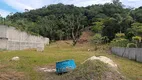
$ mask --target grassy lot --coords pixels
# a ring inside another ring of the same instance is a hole
[[[78,45],[74,47],[72,46],[70,41],[58,41],[60,42],[53,43],[46,47],[44,52],[37,52],[34,50],[15,51],[4,51],[0,52],[0,79],[6,79],[6,77],[12,78],[13,76],[19,79],[32,80],[41,80],[43,75],[42,73],[38,72],[37,72],[36,68],[48,65],[55,65],[55,62],[67,59],[74,59],[78,67],[78,65],[79,65],[85,60],[90,57],[95,55],[98,56],[102,55],[111,58],[114,62],[118,64],[119,68],[119,71],[125,76],[130,79],[135,80],[142,80],[142,63],[140,63],[123,58],[110,54],[109,50],[107,46],[101,45],[96,47],[92,47],[91,45],[86,44],[82,45]],[[15,56],[19,56],[21,60],[17,61],[11,61],[11,58]],[[90,51],[87,50],[90,49]]]

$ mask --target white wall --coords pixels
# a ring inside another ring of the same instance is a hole
[[[7,40],[5,39],[0,39],[0,49],[7,49]]]
[[[19,41],[20,39],[20,35],[21,35],[19,30],[17,30],[13,27],[8,27],[7,30],[7,36],[8,40],[14,40]]]
[[[28,34],[25,32],[23,32],[19,30],[17,30],[13,27],[9,27],[1,25],[0,26],[0,37],[3,37],[8,38],[8,43],[5,43],[2,45],[7,44],[8,48],[7,46],[8,50],[21,50],[25,49],[32,48],[44,49],[44,45],[49,44],[49,38],[45,38],[41,36],[36,36]],[[0,41],[0,43],[2,42],[4,41]]]
[[[0,25],[0,37],[6,37],[6,35],[7,27],[3,26],[5,25]]]

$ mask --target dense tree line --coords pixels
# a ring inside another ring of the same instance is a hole
[[[138,36],[142,36],[142,7],[137,8],[135,9],[129,8],[125,8],[125,6],[118,0],[112,0],[112,3],[107,3],[103,5],[101,4],[93,5],[85,7],[77,7],[73,5],[68,5],[60,4],[62,3],[46,6],[45,6],[39,9],[31,10],[30,11],[26,10],[24,13],[20,13],[18,12],[14,14],[11,14],[9,15],[5,18],[0,17],[0,23],[9,25],[14,26],[18,29],[26,31],[32,34],[39,35],[41,35],[45,37],[49,37],[52,40],[60,40],[73,39],[73,42],[76,43],[84,28],[91,27],[91,30],[95,32],[96,33],[98,33],[105,37],[110,41],[115,38],[115,34],[118,33],[125,33],[127,38],[127,39],[131,40],[133,36],[140,35]]]

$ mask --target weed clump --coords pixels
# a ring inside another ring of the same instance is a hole
[[[101,75],[108,70],[108,68],[106,64],[100,61],[96,60],[92,61],[88,61],[78,67],[77,69],[70,73],[62,77],[63,79],[67,78],[65,79],[74,80],[95,80],[93,79],[97,80],[101,79]]]

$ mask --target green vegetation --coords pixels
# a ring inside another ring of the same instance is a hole
[[[64,60],[69,59],[74,59],[78,67],[79,66],[80,66],[82,62],[92,56],[105,56],[111,58],[114,62],[118,64],[118,68],[121,73],[128,78],[135,80],[142,79],[142,68],[142,64],[137,62],[133,61],[120,57],[116,56],[112,54],[109,54],[109,49],[108,45],[102,45],[94,47],[88,44],[78,45],[77,44],[74,48],[72,45],[71,41],[58,41],[60,42],[53,43],[49,46],[46,47],[44,52],[37,52],[33,50],[17,51],[6,51],[0,52],[0,76],[1,77],[5,79],[4,76],[1,76],[3,74],[5,74],[6,78],[15,78],[12,76],[13,77],[9,77],[14,74],[16,79],[18,76],[22,76],[22,79],[31,80],[41,80],[47,78],[48,78],[48,74],[46,77],[46,74],[37,71],[37,68],[41,67],[45,67],[49,65],[55,65],[55,62]],[[11,61],[11,58],[15,56],[19,56],[20,57],[20,61]],[[89,48],[92,51],[88,51]],[[54,76],[58,78],[58,75]],[[54,73],[53,75],[55,75]]]
[[[127,47],[127,44],[130,42],[126,39],[120,38],[118,39],[114,39],[113,42],[112,40],[110,45],[113,47]]]
[[[125,38],[125,34],[123,33],[118,33],[115,35],[115,39],[112,40],[110,44],[113,48],[113,46],[118,47],[127,47],[127,45],[129,42],[129,40]]]
[[[99,33],[103,36],[101,37],[107,37],[109,40],[109,42],[113,40],[115,38],[115,34],[118,33],[123,33],[127,36],[125,37],[131,41],[133,36],[142,36],[142,11],[142,7],[141,7],[134,9],[130,8],[126,8],[122,5],[124,4],[119,1],[121,0],[112,0],[112,3],[98,4],[90,6],[84,7],[77,7],[73,5],[65,5],[60,3],[47,6],[34,10],[26,10],[25,12],[21,13],[18,12],[14,14],[10,14],[5,18],[0,17],[0,24],[5,24],[9,26],[14,26],[18,29],[26,31],[29,33],[36,35],[42,35],[42,36],[50,38],[52,40],[67,40],[72,39],[74,43],[73,45],[75,45],[78,40],[79,37],[84,29],[85,28],[91,28],[95,33]]]
[[[122,47],[135,47],[142,48],[142,7],[134,9],[128,8],[124,8],[122,3],[118,0],[112,0],[112,3],[107,3],[102,5],[100,4],[84,7],[77,7],[73,5],[55,4],[43,7],[39,9],[27,11],[22,13],[16,12],[18,13],[8,15],[5,19],[0,16],[0,24],[8,25],[9,26],[13,26],[20,30],[25,31],[31,34],[44,36],[49,38],[53,41],[60,40],[73,40],[73,45],[77,45],[73,47],[71,41],[61,41],[53,43],[49,46],[46,47],[44,52],[37,52],[34,50],[12,51],[6,51],[2,50],[0,53],[0,79],[14,79],[12,78],[27,80],[44,80],[50,76],[53,76],[58,79],[59,75],[52,74],[48,75],[38,71],[37,68],[51,65],[55,66],[55,62],[67,59],[74,59],[78,66],[76,70],[71,73],[67,74],[61,78],[65,79],[71,77],[75,78],[79,77],[79,79],[89,79],[94,78],[94,75],[92,78],[92,73],[97,76],[96,79],[100,79],[100,77],[105,70],[106,72],[106,65],[100,62],[91,62],[81,65],[83,61],[92,56],[105,56],[111,58],[114,62],[118,64],[118,70],[125,76],[129,79],[136,80],[142,80],[142,64],[137,62],[122,58],[112,54],[106,54],[110,51],[107,44],[101,44],[111,42],[110,44],[113,46]],[[87,29],[88,30],[93,30],[94,34],[92,41],[96,45],[82,44],[76,44],[82,32]],[[11,61],[11,57],[19,56],[21,60],[17,61]],[[90,71],[91,68],[95,71]],[[91,75],[85,75],[89,73]],[[94,73],[97,71],[99,73]],[[81,74],[81,78],[80,77]]]
[[[101,44],[102,42],[102,35],[100,34],[95,34],[92,39],[93,40],[91,40],[93,44]]]
[[[136,36],[132,37],[133,41],[137,43],[140,43],[142,39],[141,38],[140,36]]]
[[[117,33],[116,36],[116,38],[125,38],[125,34],[123,33]]]
[[[137,48],[137,45],[134,43],[128,43],[127,46],[129,48]]]

